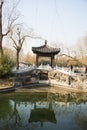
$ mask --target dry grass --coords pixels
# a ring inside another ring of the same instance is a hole
[[[0,79],[0,88],[3,88],[12,87],[12,81],[8,79]]]

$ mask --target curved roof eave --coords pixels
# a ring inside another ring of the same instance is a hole
[[[51,53],[56,54],[58,54],[60,52],[60,48],[55,48],[51,47],[46,44],[45,45],[38,47],[32,47],[32,50],[33,52],[38,54],[39,53],[45,54],[43,53],[49,54],[53,54]]]

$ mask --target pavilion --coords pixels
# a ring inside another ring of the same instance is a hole
[[[50,57],[51,61],[51,64],[50,64],[52,68],[54,64],[54,60],[55,56],[56,55],[60,52],[60,48],[54,48],[47,45],[47,40],[45,40],[45,44],[39,47],[32,47],[33,54],[34,52],[36,55],[36,66],[38,66],[38,63],[39,57]]]

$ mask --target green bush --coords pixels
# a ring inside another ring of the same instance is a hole
[[[13,60],[7,55],[4,55],[0,60],[0,78],[4,78],[9,76],[12,68],[15,64]]]

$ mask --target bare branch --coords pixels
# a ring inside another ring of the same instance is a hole
[[[21,41],[21,47],[23,45],[25,38],[24,36]]]
[[[14,6],[13,7],[10,14],[8,19],[10,20],[8,21],[11,21],[13,13],[14,13],[15,9],[15,7],[16,9],[18,5],[20,1],[21,0],[18,0]],[[12,21],[14,21],[13,19]]]
[[[15,45],[17,47],[16,41],[12,38],[14,37],[10,37]]]
[[[2,34],[3,38],[5,36],[7,36],[10,31],[9,29],[5,34]]]
[[[14,45],[13,47],[17,50],[17,49]]]
[[[26,35],[21,39],[21,40],[26,37],[29,37],[33,39],[39,39],[46,40],[41,37],[34,36]]]
[[[12,10],[10,12],[8,19],[7,28],[8,28],[6,33],[2,35],[5,36],[11,31],[11,27],[12,29],[13,27],[15,24],[15,23],[19,17],[20,15],[19,14],[15,14],[15,10],[17,7],[20,1],[21,0],[18,0],[13,6]]]

